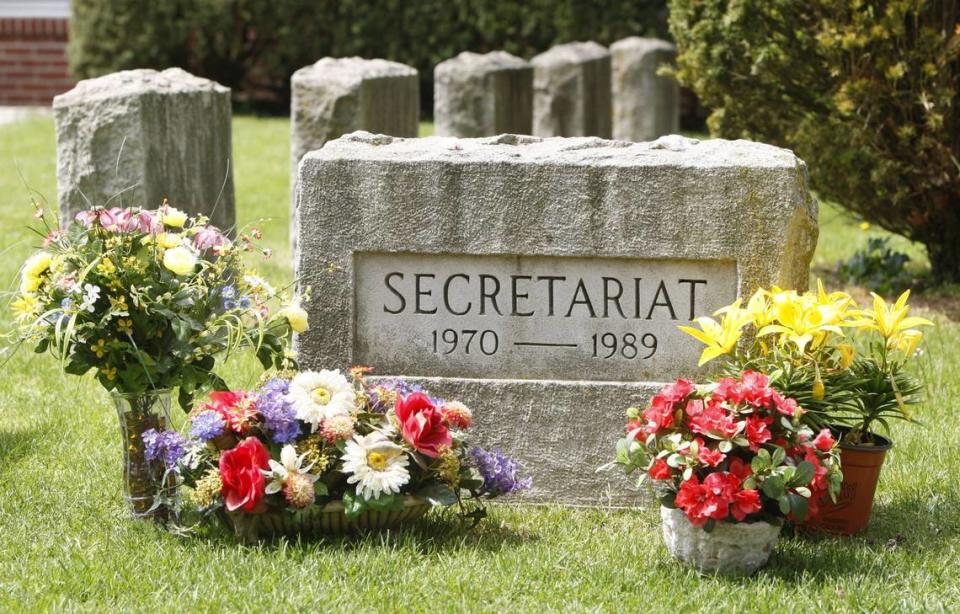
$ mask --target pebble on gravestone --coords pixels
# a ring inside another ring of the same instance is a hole
[[[489,136],[506,133],[530,134],[532,130],[533,66],[529,63],[502,50],[485,54],[464,52],[437,65],[434,71],[434,118],[435,134],[442,136],[475,137]]]
[[[194,76],[178,67],[160,71],[145,69],[123,71],[79,82],[73,89],[54,98],[53,105],[56,127],[58,195],[62,220],[72,220],[76,213],[94,206],[138,206],[155,209],[167,197],[171,205],[190,213],[210,215],[211,222],[224,229],[232,229],[235,223],[234,185],[231,164],[232,150],[230,89],[211,81]]]
[[[594,42],[577,42],[556,46],[533,58],[534,76],[533,133],[538,136],[596,136],[606,138],[611,138],[611,72],[610,55],[604,47]]]
[[[321,147],[328,141],[357,130],[402,137],[416,137],[418,132],[419,108],[419,88],[418,71],[410,66],[381,59],[365,59],[357,57],[341,58],[326,57],[309,66],[296,70],[291,79],[291,231],[290,240],[295,252],[296,239],[295,216],[295,202],[297,166],[307,152]]]
[[[613,137],[620,140],[635,141],[646,141],[677,132],[679,128],[679,86],[674,78],[657,74],[659,68],[664,65],[673,66],[676,58],[676,48],[669,42],[657,39],[630,37],[611,44],[612,69]]]
[[[629,505],[638,501],[623,488],[623,476],[594,472],[611,458],[613,443],[623,432],[625,407],[643,404],[662,382],[703,373],[695,368],[702,347],[676,327],[764,287],[805,288],[817,234],[817,205],[808,192],[806,166],[788,150],[745,141],[693,141],[676,136],[654,143],[632,144],[595,138],[540,138],[509,135],[479,139],[396,139],[355,132],[306,155],[300,167],[299,213],[302,231],[297,269],[300,285],[312,287],[311,329],[296,339],[301,364],[312,368],[364,364],[374,366],[378,375],[407,377],[439,395],[462,399],[473,408],[481,441],[502,446],[521,458],[535,482],[528,499],[579,505]],[[336,228],[336,232],[312,232],[313,228]]]

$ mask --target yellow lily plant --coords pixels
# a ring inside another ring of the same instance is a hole
[[[912,381],[902,367],[915,355],[923,334],[919,329],[933,324],[929,319],[909,315],[909,291],[905,292],[891,305],[874,293],[871,308],[863,309],[845,292],[827,292],[818,279],[816,291],[801,293],[776,287],[759,290],[749,298],[745,307],[740,299],[716,312],[713,317],[702,317],[694,320],[699,327],[679,326],[681,330],[704,344],[699,366],[721,358],[730,372],[748,369],[765,372],[779,381],[782,391],[799,400],[812,414],[810,420],[820,426],[827,424],[848,426],[851,431],[865,432],[875,420],[886,426],[887,417],[910,418],[905,406],[918,400],[919,382]]]

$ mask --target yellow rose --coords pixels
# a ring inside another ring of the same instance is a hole
[[[156,237],[156,242],[159,247],[165,249],[175,248],[182,244],[182,240],[181,236],[175,233],[159,233]]]
[[[280,314],[286,318],[294,332],[301,333],[309,329],[308,318],[307,312],[303,309],[299,302],[293,302],[281,310]]]
[[[181,276],[190,274],[194,271],[197,263],[197,258],[187,247],[177,247],[166,250],[163,257],[163,263],[164,267],[176,274]]]
[[[185,224],[189,216],[184,212],[172,207],[164,206],[161,212],[161,220],[164,225],[176,228],[182,228]]]

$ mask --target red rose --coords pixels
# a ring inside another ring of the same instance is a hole
[[[427,395],[417,392],[397,400],[395,411],[404,437],[418,452],[430,457],[438,457],[440,447],[450,447],[452,443],[452,438],[448,429],[444,424],[442,413],[434,406]]]
[[[814,446],[821,452],[828,452],[833,448],[836,443],[829,430],[830,429],[822,429],[813,441]]]
[[[269,468],[270,454],[260,440],[254,437],[247,437],[234,448],[223,452],[220,457],[219,464],[222,485],[221,490],[228,510],[233,511],[242,507],[245,512],[260,513],[266,510],[263,502],[265,487],[265,479],[261,470]]]
[[[657,458],[648,471],[648,475],[655,480],[661,480],[670,479],[672,476],[672,472],[669,466],[662,458]]]

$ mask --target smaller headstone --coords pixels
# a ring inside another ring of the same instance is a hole
[[[207,215],[219,227],[230,230],[235,224],[234,187],[230,162],[232,154],[230,89],[177,68],[160,71],[145,69],[123,71],[79,82],[73,89],[54,98],[53,107],[56,127],[58,195],[62,220],[66,221],[92,206],[129,206],[158,207],[166,197],[171,205],[190,213]]]
[[[328,141],[358,130],[400,137],[417,137],[419,114],[419,88],[418,71],[410,66],[382,59],[366,59],[357,57],[341,58],[326,57],[295,72],[291,79],[291,178],[290,241],[294,253],[296,248],[295,205],[297,166],[307,152],[320,148]]]
[[[676,58],[676,47],[669,42],[653,38],[630,37],[616,42],[610,48],[612,59],[613,127],[613,138],[636,142],[653,140],[661,136],[677,132],[679,128],[679,86],[673,77],[656,74],[662,65],[674,65]]]
[[[542,137],[563,136],[596,136],[604,138],[611,138],[611,72],[610,55],[606,48],[594,42],[577,42],[556,46],[530,60],[534,67],[534,89],[533,134]]]
[[[490,136],[505,133],[530,134],[532,130],[533,66],[529,63],[502,50],[483,54],[464,52],[437,65],[434,72],[434,112],[435,134],[439,136],[474,137]]]

